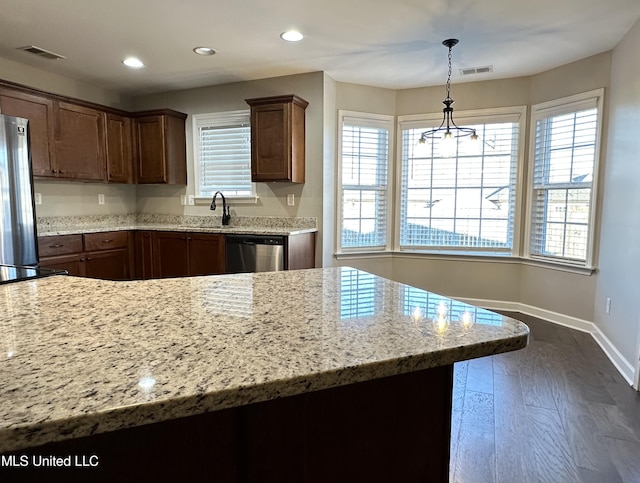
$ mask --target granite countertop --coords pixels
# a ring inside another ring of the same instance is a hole
[[[334,268],[138,281],[115,282],[59,275],[0,286],[0,452],[236,406],[443,365],[462,360],[519,349],[527,345],[529,329],[525,324],[510,318],[350,268]]]
[[[317,219],[312,217],[233,216],[229,226],[222,226],[220,216],[173,215],[152,214],[127,214],[123,215],[98,215],[54,217],[38,218],[38,224],[37,228],[38,236],[49,236],[131,230],[175,231],[209,233],[263,235],[286,236],[306,233],[317,232]]]
[[[317,228],[298,228],[276,227],[252,226],[221,226],[170,224],[160,223],[132,223],[134,224],[121,225],[99,224],[91,225],[91,224],[76,226],[51,226],[44,230],[38,230],[38,236],[44,236],[65,235],[114,231],[139,230],[166,231],[195,232],[202,233],[231,234],[236,234],[288,236],[305,233],[317,232]]]

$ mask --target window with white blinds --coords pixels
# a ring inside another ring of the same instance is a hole
[[[533,164],[529,182],[530,190],[528,255],[534,258],[545,258],[563,263],[592,266],[591,249],[593,235],[594,191],[598,161],[601,104],[603,91],[599,90],[570,98],[534,106],[532,110],[532,156]]]
[[[227,197],[251,197],[256,195],[251,179],[250,110],[244,110],[207,114],[199,114],[193,116],[194,145],[197,197],[210,198],[216,191],[220,191]]]
[[[390,135],[392,128],[392,117],[388,116],[355,117],[341,112],[339,171],[339,224],[340,228],[339,245],[342,249],[362,248],[375,249],[384,249],[388,247],[389,198],[388,187],[389,183]]]
[[[446,158],[440,154],[438,139],[424,144],[417,143],[422,133],[431,127],[424,120],[400,120],[401,137],[400,230],[400,249],[453,250],[471,252],[513,252],[514,234],[521,125],[524,117],[524,108],[517,108],[518,112],[493,114],[485,112],[482,118],[466,118],[463,126],[475,129],[479,139],[474,141],[467,137],[458,138],[454,155]]]

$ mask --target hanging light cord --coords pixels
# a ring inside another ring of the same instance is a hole
[[[438,128],[429,130],[422,133],[419,142],[424,144],[427,139],[434,139],[439,136],[440,131],[444,131],[445,135],[451,136],[451,129],[455,130],[457,133],[455,137],[471,136],[471,139],[476,140],[477,136],[475,129],[463,127],[458,127],[453,120],[453,107],[454,101],[450,96],[452,69],[452,48],[459,42],[458,39],[447,39],[441,43],[448,48],[448,66],[446,88],[446,97],[442,102],[445,106],[443,110],[443,120],[441,124]]]

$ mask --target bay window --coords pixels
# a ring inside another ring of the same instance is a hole
[[[441,153],[439,139],[429,140],[423,144],[418,143],[421,133],[433,127],[437,120],[421,119],[415,116],[402,116],[399,120],[401,162],[399,243],[400,249],[437,251],[494,252],[513,253],[516,234],[518,173],[525,108],[512,108],[508,110],[483,111],[482,116],[458,114],[458,125],[475,129],[479,139],[473,141],[468,137],[457,138],[453,152]]]
[[[374,249],[382,250],[389,247],[389,205],[390,201],[389,186],[390,172],[389,165],[391,157],[393,117],[340,111],[340,128],[338,178],[338,195],[339,239],[337,245],[341,250],[358,249]]]
[[[595,209],[595,183],[597,179],[603,89],[533,106],[530,158],[527,257],[589,268],[593,265],[592,251]]]

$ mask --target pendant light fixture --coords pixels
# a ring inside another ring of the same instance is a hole
[[[453,116],[453,107],[454,101],[450,95],[452,67],[452,48],[460,41],[457,39],[447,39],[441,43],[448,48],[448,72],[446,86],[446,96],[443,102],[444,106],[443,113],[443,120],[441,124],[438,128],[429,130],[422,133],[418,144],[424,144],[429,140],[433,141],[440,138],[439,148],[442,157],[451,157],[456,154],[457,138],[469,136],[471,141],[477,141],[478,137],[475,129],[464,127],[460,127],[455,124]]]

